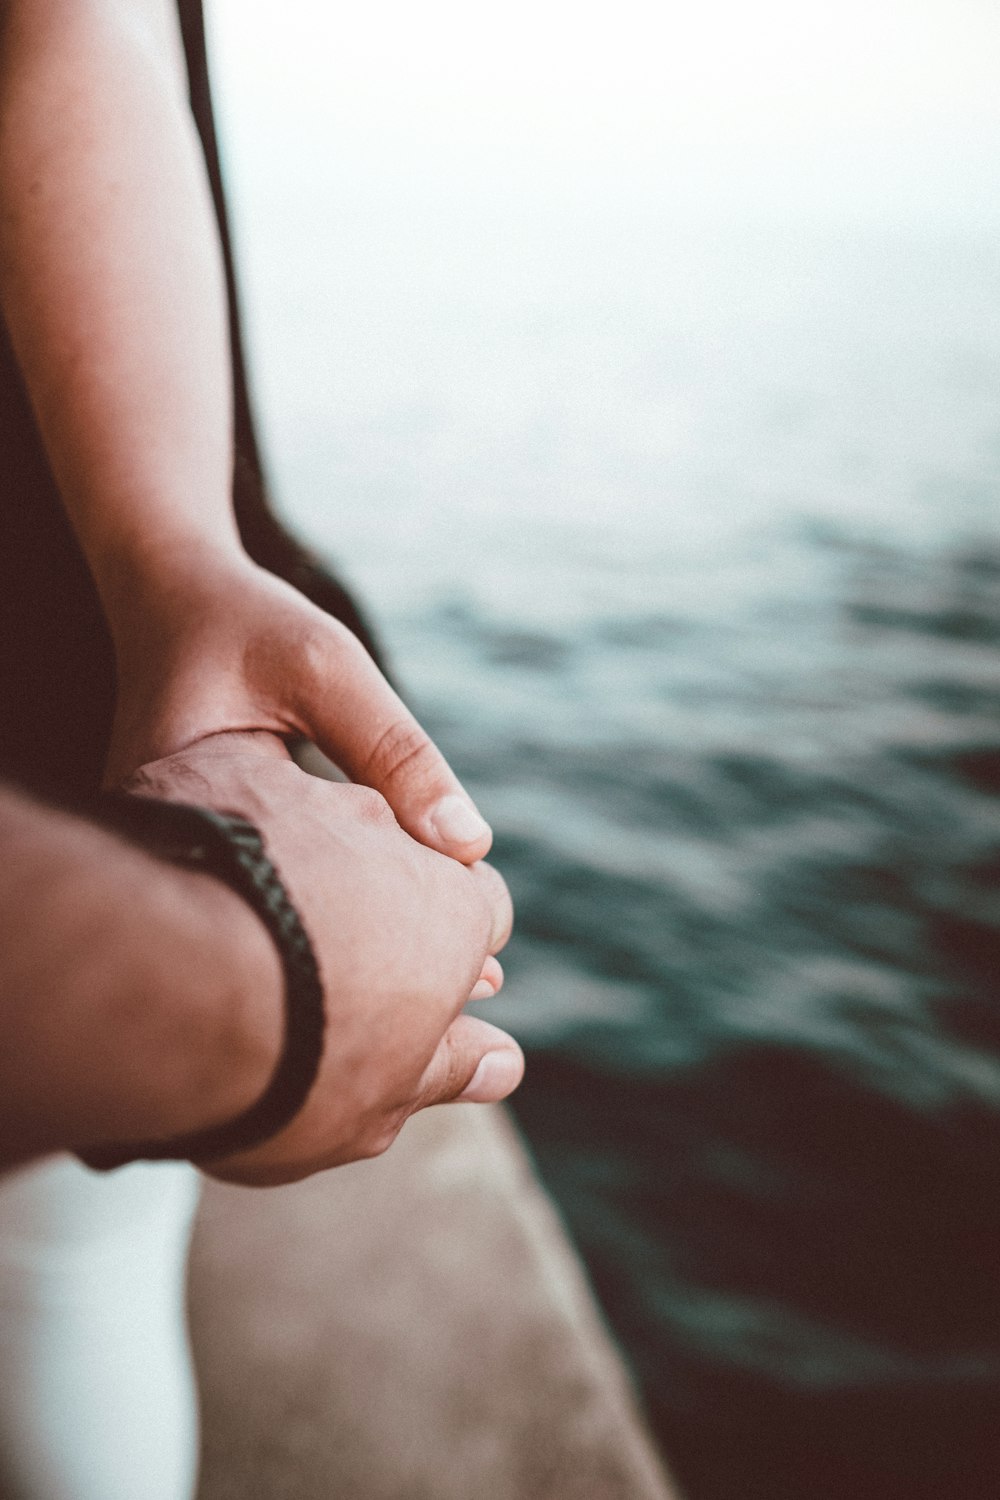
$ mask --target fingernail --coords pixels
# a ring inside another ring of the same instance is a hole
[[[487,1053],[481,1060],[471,1081],[459,1097],[462,1102],[494,1102],[512,1092],[519,1082],[522,1074],[522,1066],[520,1054],[505,1050]]]
[[[473,1002],[492,998],[496,993],[496,989],[489,981],[480,979],[476,984],[470,994],[469,1000]]]
[[[458,795],[450,794],[441,799],[432,809],[429,816],[430,824],[442,841],[449,843],[466,844],[481,840],[483,836],[490,833],[489,825],[471,805]]]

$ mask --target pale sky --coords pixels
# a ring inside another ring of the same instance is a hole
[[[286,0],[276,25],[272,0],[209,0],[214,36],[225,73],[258,90],[261,105],[291,105],[341,127],[357,124],[474,144],[506,139],[577,151],[610,135],[648,151],[669,143],[680,132],[719,143],[737,133],[759,139],[805,132],[814,138],[843,130],[1000,127],[1000,6],[990,0],[745,0],[506,0],[500,5],[476,5],[468,0],[386,0],[382,3],[334,0]]]
[[[872,382],[893,371],[881,416],[851,414],[848,428],[884,424],[901,454],[925,439],[936,471],[976,447],[962,422],[979,422],[978,408],[963,395],[954,433],[931,375],[924,408],[911,392],[924,342],[990,350],[997,302],[990,294],[1000,223],[1000,0],[507,0],[489,7],[466,0],[284,0],[277,22],[273,0],[207,0],[246,307],[270,448],[287,466],[283,491],[306,499],[322,536],[331,485],[323,466],[333,425],[339,462],[356,464],[364,492],[420,527],[435,506],[491,505],[494,494],[542,504],[530,474],[491,488],[492,464],[544,418],[562,437],[560,480],[544,493],[547,515],[560,503],[598,516],[620,503],[621,485],[588,478],[590,457],[604,446],[659,469],[676,450],[711,465],[720,444],[758,443],[758,428],[738,424],[764,355],[773,362],[759,379],[797,390],[812,367],[811,349],[837,351],[839,322],[812,327],[836,306],[870,360]],[[718,432],[700,432],[703,392],[683,387],[676,412],[619,377],[651,352],[647,325],[666,296],[676,337],[707,349],[704,378],[717,381]],[[837,417],[852,388],[833,363],[815,407],[834,424],[802,474],[833,472],[839,459]],[[863,275],[873,245],[907,278],[864,294],[857,319],[848,288]],[[817,225],[817,242],[856,249],[842,288],[824,260],[795,259]],[[418,476],[410,453],[422,430],[414,411],[441,417],[440,443]],[[786,317],[813,329],[804,345],[762,335]],[[879,470],[878,503],[907,488]],[[373,557],[384,546],[382,509],[371,520]],[[785,372],[783,349],[808,350],[802,367]],[[702,255],[721,221],[721,259]],[[521,368],[531,349],[539,362],[534,385]],[[855,485],[849,493],[867,507],[872,492]],[[369,526],[362,506],[351,524]]]

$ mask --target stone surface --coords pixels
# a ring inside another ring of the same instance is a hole
[[[629,1383],[592,1300],[579,1264],[503,1110],[451,1105],[418,1115],[386,1156],[263,1193],[211,1183],[205,1195],[192,1256],[192,1327],[204,1399],[204,1464],[199,1500],[521,1500],[669,1500],[671,1493],[637,1414]]]

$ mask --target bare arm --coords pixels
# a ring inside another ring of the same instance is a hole
[[[108,776],[114,781],[209,734],[252,728],[312,739],[355,780],[379,789],[412,836],[467,863],[486,854],[491,834],[442,757],[349,632],[249,561],[239,544],[231,508],[231,394],[220,251],[202,161],[179,77],[172,9],[165,0],[5,0],[0,10],[0,296],[55,474],[100,592],[116,647],[119,695]]]
[[[7,0],[0,65],[0,194],[2,198],[0,281],[4,307],[57,480],[106,604],[113,615],[118,589],[128,585],[136,559],[187,546],[237,546],[230,502],[231,393],[222,267],[205,174],[179,71],[173,7],[157,0]]]
[[[263,927],[237,895],[209,876],[172,869],[81,819],[42,806],[5,787],[0,790],[0,1170],[46,1150],[83,1147],[113,1140],[161,1138],[233,1117],[262,1093],[281,1040],[281,978],[277,955]]]
[[[262,1095],[280,1049],[283,1009],[280,964],[262,923],[222,882],[163,864],[88,823],[0,788],[0,1170],[43,1152],[174,1136],[232,1119]],[[468,868],[420,845],[402,831],[377,793],[311,778],[292,764],[276,742],[251,743],[224,736],[140,771],[135,784],[140,791],[243,812],[259,829],[312,939],[326,996],[327,1034],[319,1075],[302,1110],[282,1131],[258,1148],[210,1165],[213,1174],[252,1185],[279,1183],[386,1149],[413,1111],[460,1096],[480,1102],[501,1099],[517,1085],[524,1065],[519,1048],[504,1032],[462,1012],[471,994],[494,993],[501,979],[493,957],[510,933],[510,901],[501,878],[485,864]]]

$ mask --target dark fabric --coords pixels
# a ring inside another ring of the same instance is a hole
[[[99,784],[109,736],[114,698],[114,665],[111,643],[89,572],[63,510],[5,327],[0,318],[0,774],[60,799],[88,798]],[[201,0],[177,0],[188,64],[192,108],[201,138],[220,227],[227,272],[235,395],[235,443],[234,502],[243,542],[255,560],[291,582],[326,611],[346,621],[377,658],[373,636],[349,595],[277,521],[269,504],[247,386],[231,247],[212,111]]]

